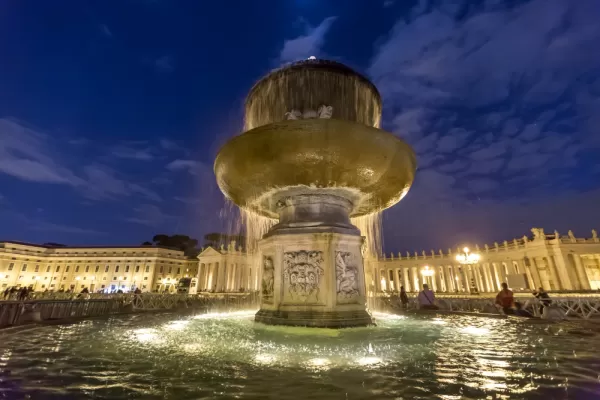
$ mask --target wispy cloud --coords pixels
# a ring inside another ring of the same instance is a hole
[[[111,38],[113,37],[113,33],[112,32],[106,24],[100,24],[99,27],[101,33],[105,36],[109,38]]]
[[[293,39],[289,39],[285,41],[279,56],[279,63],[285,63],[305,59],[311,56],[320,56],[325,37],[325,36],[333,23],[337,17],[328,17],[322,21],[319,25],[313,28],[313,27],[308,26],[304,34]]]
[[[164,73],[169,73],[173,71],[174,69],[174,61],[173,57],[169,55],[165,55],[158,58],[154,60],[154,67],[157,72]]]
[[[68,150],[68,146],[60,146],[60,142],[56,137],[52,138],[36,129],[28,126],[22,122],[10,119],[0,119],[0,172],[17,179],[34,183],[39,183],[69,186],[86,198],[96,200],[115,199],[122,196],[128,196],[139,195],[151,201],[161,201],[160,196],[152,190],[121,176],[115,169],[101,163],[95,162],[93,157],[85,157],[85,160],[79,159]],[[108,154],[124,157],[147,160],[152,155],[143,149],[136,153],[131,147],[122,146]],[[68,139],[64,144],[73,141]]]
[[[127,221],[151,227],[159,228],[162,227],[170,227],[171,229],[175,229],[180,219],[180,217],[168,214],[164,212],[158,207],[152,204],[144,204],[134,208],[134,216],[127,218]]]
[[[526,198],[536,203],[551,203],[557,192],[590,190],[584,183],[600,179],[598,172],[584,166],[600,155],[597,130],[598,115],[593,109],[600,104],[600,53],[594,50],[600,37],[600,28],[594,16],[600,15],[600,3],[593,0],[566,2],[559,0],[534,0],[513,6],[492,0],[483,2],[477,7],[469,7],[466,2],[423,2],[413,9],[410,17],[399,20],[376,51],[369,72],[384,97],[386,127],[406,139],[417,150],[420,169],[413,189],[405,204],[390,212],[403,219],[410,213],[420,214],[415,207],[433,207],[437,219],[421,226],[438,240],[447,241],[451,232],[443,232],[442,224],[447,223],[455,229],[460,229],[465,210],[497,222],[496,211],[490,204],[517,203]],[[572,210],[579,213],[591,210]]]

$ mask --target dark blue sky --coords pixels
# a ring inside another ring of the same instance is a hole
[[[184,233],[200,238],[203,234],[235,226],[212,175],[212,162],[221,143],[241,130],[243,97],[256,80],[278,65],[313,55],[342,61],[371,77],[384,96],[384,127],[407,140],[419,154],[419,169],[414,187],[402,202],[383,215],[386,251],[444,248],[465,243],[499,241],[528,234],[533,225],[587,237],[591,228],[600,228],[600,52],[596,49],[600,38],[600,2],[593,0],[474,1],[278,0],[217,2],[151,0],[23,2],[4,2],[0,7],[0,237],[5,239],[74,244],[137,244],[159,233]]]

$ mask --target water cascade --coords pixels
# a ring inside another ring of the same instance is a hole
[[[412,184],[416,168],[415,154],[408,145],[393,135],[379,129],[381,114],[381,98],[375,86],[367,79],[341,63],[311,59],[276,69],[256,83],[247,97],[245,108],[245,132],[233,138],[221,148],[214,163],[218,185],[226,197],[242,209],[248,237],[247,250],[255,255],[262,268],[261,308],[256,315],[256,321],[273,324],[325,327],[359,326],[371,324],[372,320],[366,308],[367,301],[364,256],[377,256],[381,250],[381,235],[380,212],[400,201]]]

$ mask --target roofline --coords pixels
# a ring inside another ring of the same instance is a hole
[[[164,246],[146,245],[132,246],[128,245],[118,246],[113,245],[111,246],[99,246],[95,245],[91,246],[53,246],[26,242],[11,240],[0,240],[0,243],[6,243],[36,247],[48,249],[115,249],[119,248],[138,249],[160,249],[176,251],[184,253],[179,249]]]

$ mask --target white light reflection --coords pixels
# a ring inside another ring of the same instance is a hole
[[[396,320],[402,320],[407,318],[407,316],[380,312],[372,312],[372,315],[377,319]]]
[[[202,314],[195,316],[194,315],[194,319],[215,319],[232,318],[236,317],[240,318],[253,316],[258,310],[241,310],[243,311],[223,312],[218,312]]]
[[[136,338],[139,342],[146,343],[158,342],[158,338],[157,331],[156,329],[147,328],[143,328],[141,329],[137,329],[132,332],[135,334]]]
[[[270,354],[258,354],[255,356],[255,360],[257,363],[264,364],[272,364],[275,362],[276,358],[274,355]]]
[[[315,369],[320,370],[326,370],[330,368],[331,362],[331,361],[325,358],[315,358],[308,360],[308,362],[309,366]]]
[[[381,364],[383,361],[381,358],[372,356],[367,356],[369,357],[362,357],[358,359],[357,358],[357,363],[362,366]]]
[[[434,318],[432,321],[432,324],[442,325],[446,325],[447,323],[448,322],[441,320],[443,319],[438,318]]]
[[[490,333],[490,330],[486,328],[482,328],[471,326],[469,326],[462,329],[461,328],[461,332],[473,335],[480,336],[486,335]]]
[[[182,330],[184,329],[186,325],[188,325],[190,321],[184,320],[179,320],[177,321],[172,321],[165,325],[163,329],[172,330]]]

